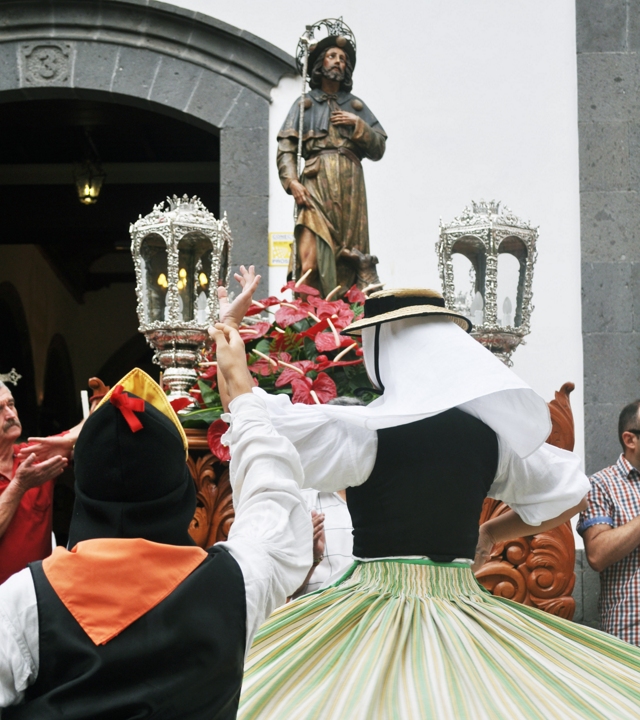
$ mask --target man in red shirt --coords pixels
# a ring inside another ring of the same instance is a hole
[[[0,381],[0,584],[13,574],[26,567],[29,562],[43,559],[51,553],[53,481],[67,466],[79,430],[79,426],[65,435],[52,438],[34,438],[35,444],[15,444],[21,434],[22,428],[11,391]]]

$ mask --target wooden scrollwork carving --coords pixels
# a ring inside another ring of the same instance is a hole
[[[195,513],[190,525],[189,532],[196,544],[203,548],[207,548],[220,541],[226,540],[234,517],[231,485],[230,487],[228,464],[220,461],[209,452],[206,437],[206,431],[188,430],[186,432],[189,443],[189,456],[187,464],[195,483],[197,502]]]
[[[575,545],[571,526],[568,522],[552,530],[526,538],[519,538],[510,542],[497,544],[493,547],[490,560],[481,567],[476,576],[482,585],[493,594],[544,610],[552,614],[571,620],[575,610],[575,602],[571,596],[575,582]],[[552,430],[548,439],[549,443],[567,450],[574,450],[574,425],[569,396],[576,386],[572,383],[565,383],[549,404],[552,423]],[[498,501],[487,498],[484,503],[480,524],[507,511],[509,507]]]

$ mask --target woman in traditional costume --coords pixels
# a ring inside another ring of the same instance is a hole
[[[442,297],[431,290],[379,292],[365,302],[364,316],[344,332],[361,332],[366,369],[382,395],[367,407],[291,405],[287,396],[264,396],[275,429],[295,443],[305,472],[305,486],[328,492],[345,487],[354,529],[354,566],[330,585],[276,610],[256,635],[245,670],[239,718],[369,720],[584,718],[637,718],[640,707],[640,650],[611,636],[488,593],[476,581],[471,566],[474,555],[488,554],[493,543],[547,530],[567,520],[582,507],[589,485],[576,455],[544,443],[551,428],[546,402],[468,334],[471,322],[445,307]],[[477,528],[483,501],[486,496],[505,501],[513,510]]]

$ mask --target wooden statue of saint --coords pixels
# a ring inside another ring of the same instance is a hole
[[[356,60],[355,43],[343,35],[330,35],[309,47],[308,72],[310,90],[305,96],[302,153],[305,163],[300,179],[297,172],[297,160],[300,105],[298,99],[293,105],[278,135],[277,161],[279,174],[284,189],[293,196],[298,207],[295,235],[297,246],[295,276],[299,277],[308,270],[313,270],[304,283],[318,288],[324,297],[340,284],[341,288],[333,296],[341,296],[356,282],[360,288],[379,281],[375,268],[378,259],[370,254],[366,195],[362,164],[363,159],[379,160],[385,152],[386,134],[377,119],[361,99],[352,94],[352,75]]]

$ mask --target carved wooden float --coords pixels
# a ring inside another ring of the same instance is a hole
[[[480,583],[493,594],[544,610],[552,614],[571,620],[575,610],[575,602],[571,595],[575,582],[575,543],[571,526],[568,522],[550,531],[504,543],[498,543],[492,548],[491,559],[475,574]],[[563,449],[573,450],[575,440],[573,415],[570,404],[569,396],[576,386],[572,383],[565,383],[549,404],[552,423],[552,430],[547,442]],[[480,524],[509,510],[504,503],[487,498],[484,503]]]

